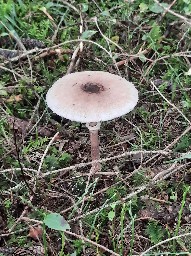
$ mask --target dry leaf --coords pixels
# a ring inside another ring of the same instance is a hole
[[[27,128],[27,131],[31,129],[32,123],[29,125],[29,121],[28,120],[24,120],[19,118],[10,116],[10,117],[7,118],[8,122],[15,131],[16,129],[19,133],[24,134],[25,134]],[[45,137],[50,137],[52,134],[52,129],[47,126],[46,127],[42,126],[39,126],[36,128],[39,135],[44,137],[47,136]]]
[[[18,102],[22,101],[23,97],[20,93],[19,95],[13,95],[8,99],[5,101],[9,103],[14,102]]]
[[[30,237],[35,240],[39,240],[42,236],[43,232],[42,228],[40,225],[36,227],[30,227],[30,228],[29,232],[28,237]]]

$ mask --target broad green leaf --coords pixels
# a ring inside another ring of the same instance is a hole
[[[110,205],[112,209],[115,209],[116,205],[115,201],[114,203],[113,203]]]
[[[80,5],[82,6],[82,10],[80,11],[84,12],[87,12],[89,8],[88,5],[89,4],[83,3]]]
[[[43,221],[46,226],[52,229],[62,231],[69,230],[70,228],[69,224],[67,222],[64,218],[64,217],[57,213],[50,213],[52,214],[48,214],[44,219],[44,221]]]
[[[174,159],[172,160],[173,162],[182,160],[187,159],[191,159],[191,153],[187,154],[186,154],[179,158]]]
[[[42,11],[42,12],[46,12],[47,10],[45,6],[43,6],[38,9]]]
[[[25,5],[22,0],[17,0],[21,8],[22,7],[24,10]]]
[[[141,54],[140,53],[139,58],[142,62],[145,62],[146,60],[146,58],[144,54]]]
[[[190,109],[191,107],[191,100],[187,99],[188,100],[183,100],[182,103],[183,108],[185,108]]]
[[[185,71],[185,75],[190,76],[191,76],[191,67],[186,73]]]
[[[163,13],[164,12],[164,8],[163,8],[159,5],[157,3],[153,3],[155,4],[149,6],[149,10],[154,13],[158,13],[156,14],[160,13]],[[162,3],[160,4],[166,8],[168,8],[168,4],[166,3]]]
[[[13,20],[10,16],[6,15],[4,17],[14,26],[20,30],[21,30],[17,25],[14,19]],[[7,24],[6,25],[9,29],[9,24]]]
[[[48,9],[54,6],[56,4],[52,2],[49,2],[44,6]]]
[[[7,95],[7,91],[4,89],[4,85],[0,83],[0,96],[6,96]]]
[[[102,12],[101,15],[109,17],[110,15],[109,11],[107,10],[106,10]]]
[[[10,34],[6,32],[2,32],[0,35],[1,37],[9,35]]]
[[[184,7],[183,9],[186,15],[190,15],[191,11],[191,9],[188,7]]]
[[[116,24],[117,20],[115,18],[110,20],[112,22],[114,23],[112,24]]]
[[[0,88],[0,96],[7,96],[7,92],[4,90]]]
[[[53,7],[60,8],[64,7],[63,6],[62,4],[52,3],[54,2],[47,2],[49,3],[45,4],[45,8],[48,9],[49,9]],[[59,12],[59,11],[58,10],[58,12]]]
[[[160,38],[161,34],[160,26],[159,26],[155,23],[154,23],[150,32],[149,31],[149,36],[152,40],[153,41],[155,42]]]
[[[97,31],[93,30],[87,30],[83,32],[81,36],[81,39],[88,39],[92,37],[96,32],[97,34]]]
[[[108,217],[110,221],[114,221],[113,220],[115,216],[115,212],[114,211],[110,211],[108,214]]]
[[[142,37],[142,41],[143,39],[144,41],[147,40],[148,36],[148,34],[144,34]]]
[[[141,14],[142,13],[143,13],[147,11],[148,9],[148,5],[142,2],[139,6]]]

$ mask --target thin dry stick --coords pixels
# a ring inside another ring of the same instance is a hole
[[[6,29],[9,33],[15,40],[18,44],[22,50],[24,50],[25,53],[27,51],[25,47],[19,38],[16,37],[12,31],[10,31],[8,27],[1,21],[0,22]],[[26,55],[28,60],[29,65],[31,73],[30,82],[32,83],[33,78],[33,74],[32,65],[29,55]]]
[[[59,169],[52,171],[47,172],[42,174],[41,177],[45,177],[50,175],[52,174],[59,173],[65,171],[75,170],[77,168],[81,168],[87,166],[92,165],[92,164],[97,162],[102,163],[113,160],[125,157],[130,156],[137,154],[158,154],[167,155],[171,152],[162,150],[154,151],[149,151],[139,150],[141,151],[137,151],[125,152],[121,154],[115,156],[102,159],[94,161],[93,161],[86,163],[82,163],[71,166],[65,168]]]
[[[155,64],[161,60],[164,60],[168,58],[179,57],[189,57],[191,56],[191,52],[190,51],[186,51],[186,52],[173,53],[172,55],[166,55],[154,60],[150,59],[149,60],[149,61],[153,61],[152,62],[144,73],[144,75],[142,79],[143,80],[145,80],[145,78],[149,72],[152,67],[154,67]]]
[[[24,79],[28,78],[26,77],[21,75],[15,71],[7,68],[1,65],[0,64],[0,69],[2,69],[6,71],[10,72],[15,75],[16,75],[21,78]]]
[[[166,13],[170,12],[169,11],[176,2],[178,0],[174,0],[173,2],[169,4],[169,5],[164,12],[161,17],[161,20],[166,14]]]
[[[39,167],[36,174],[34,181],[35,179],[35,181],[33,189],[34,194],[31,195],[29,200],[31,203],[34,197],[34,195],[36,191],[37,180],[40,174],[40,173],[44,159],[50,147],[57,136],[58,136],[59,132],[57,132],[51,140],[45,150],[40,162]],[[17,220],[9,230],[10,233],[15,227],[27,213],[28,211],[29,206],[27,204],[24,209],[20,216]]]
[[[9,169],[0,170],[0,175],[1,173],[12,172],[16,172],[22,170],[19,168],[7,168]],[[23,171],[24,171],[34,172],[36,175],[37,171],[37,170],[31,168],[27,168],[23,167]]]
[[[8,62],[13,62],[17,61],[22,58],[26,57],[28,55],[39,52],[42,52],[42,49],[38,49],[36,48],[25,52],[24,50],[24,52],[22,51],[23,52],[19,55],[15,57],[11,58],[10,57],[8,61],[4,61],[3,63],[0,64],[3,65],[10,63]]]
[[[102,210],[112,206],[113,203],[107,203],[109,204],[105,204],[100,207],[90,211],[86,213],[79,216],[75,217],[72,219],[67,222],[71,222],[84,218],[89,215],[99,212],[103,211]],[[148,187],[148,183],[147,185],[142,186],[136,189],[138,190],[134,191],[124,198],[115,202],[116,205],[120,204],[129,199],[133,197],[143,191]]]
[[[170,172],[176,168],[177,164],[177,162],[176,162],[174,163],[173,163],[171,167],[166,170],[164,170],[160,172],[154,176],[153,181],[163,178],[164,174],[166,174]]]
[[[33,114],[32,114],[30,119],[27,125],[25,130],[28,131],[28,130],[31,126],[34,118],[35,116],[35,114],[39,108],[41,99],[39,98],[37,103],[33,111]]]
[[[70,64],[66,74],[69,74],[74,70],[75,66],[77,67],[79,63],[79,58],[77,58],[77,56],[79,52],[79,50],[81,54],[83,50],[83,42],[80,42],[78,46],[76,48],[72,56]],[[81,22],[80,27],[80,35],[82,34],[83,30],[83,21],[81,13],[79,12]]]
[[[80,54],[77,60],[76,61],[75,67],[76,69],[79,65],[80,61],[80,56],[82,55],[83,49],[83,45],[84,47],[83,42],[80,42],[79,47],[80,45],[80,50],[79,48]],[[80,38],[82,35],[83,31],[83,27],[84,23],[82,13],[80,9],[80,22],[81,20],[80,29]]]
[[[68,2],[63,0],[59,0],[57,1],[61,2],[66,5],[70,8],[77,12],[79,14],[80,13],[78,9],[74,6]]]
[[[110,58],[112,58],[113,63],[115,63],[115,61],[111,55],[104,47],[97,43],[93,41],[84,39],[76,39],[72,40],[66,41],[65,42],[49,47],[42,49],[34,49],[27,51],[19,56],[9,59],[10,60],[2,63],[0,63],[0,65],[4,66],[6,64],[10,62],[18,61],[19,59],[31,54],[36,53],[42,54],[44,52],[60,47],[64,45],[73,43],[78,42],[85,42],[93,44],[97,46],[108,54]],[[153,61],[152,65],[156,64],[156,62],[157,62],[164,59],[175,57],[182,57],[180,56],[187,57],[191,57],[191,51],[184,51],[186,52],[181,52],[172,54],[170,55],[166,55],[157,59]],[[141,53],[136,53],[138,54],[125,54],[126,57],[140,57]],[[147,74],[147,70],[146,73],[144,74]],[[148,60],[152,61],[149,59],[148,59]]]
[[[27,227],[14,231],[0,234],[0,238],[10,236],[11,235],[20,233],[24,231],[28,231],[28,227]],[[32,226],[36,226],[39,224],[36,224]]]
[[[125,118],[124,119],[124,120],[131,124],[134,128],[136,128],[138,132],[140,135],[140,140],[141,144],[140,147],[141,145],[141,150],[143,150],[143,138],[142,133],[138,126],[135,125],[130,121]],[[140,163],[141,161],[140,168],[141,168],[143,160],[143,155],[141,152],[141,157],[140,161],[141,159]]]
[[[116,176],[120,174],[119,172],[100,172],[102,171],[94,173],[94,175],[101,176],[101,175],[108,176],[115,176],[116,174]],[[79,176],[77,175],[75,175],[75,178],[85,176],[89,176],[89,172],[87,173],[83,173],[85,172],[79,174]]]
[[[126,152],[119,155],[113,157],[109,157],[104,159],[99,160],[100,163],[109,161],[111,160],[120,158],[133,155],[136,154],[156,154],[157,158],[160,154],[165,155],[171,154],[173,152],[162,150],[158,151],[138,151]],[[92,161],[90,162],[77,164],[75,165],[60,169],[44,173],[41,176],[42,178],[50,175],[53,174],[61,172],[65,174],[66,173],[72,170],[74,170],[78,168],[86,167],[87,166],[92,165],[93,162]],[[1,172],[18,171],[21,169],[19,168],[12,169],[12,168],[10,169],[6,169]],[[22,183],[21,183],[16,186],[16,187],[8,189],[11,191],[17,189],[23,185]],[[139,171],[140,168],[139,168],[134,171],[128,176],[126,177],[128,178],[134,174]],[[36,173],[37,173],[37,170],[32,169],[28,168],[24,168],[24,170],[32,171]],[[30,181],[32,182],[35,180],[33,179]],[[106,175],[105,173],[104,175]],[[181,154],[180,155],[181,157]]]
[[[170,9],[165,7],[159,2],[157,1],[159,0],[154,0],[155,4],[156,3],[166,11],[169,13],[170,13],[175,16],[182,20],[186,23],[190,25],[191,25],[191,22],[185,17],[175,12]]]
[[[185,120],[190,124],[191,124],[191,121],[184,115],[182,111],[178,108],[165,97],[156,86],[154,83],[154,82],[151,81],[152,86],[155,88],[155,89],[166,102],[180,113]]]
[[[171,170],[167,170],[162,173],[163,177],[163,179],[166,179],[172,176],[173,174],[173,173],[177,171],[177,168],[175,168]],[[178,167],[181,167],[181,169],[189,166],[190,164],[191,163],[187,163],[181,166]]]
[[[115,202],[116,205],[126,202],[128,200],[141,192],[157,183],[163,179],[164,179],[164,177],[160,177],[160,179],[155,179],[155,176],[150,182],[145,185],[141,186],[135,189],[138,189],[129,194],[125,197]],[[98,212],[101,211],[106,208],[111,207],[112,203],[108,203],[108,204],[103,205],[100,207],[86,213],[80,216],[78,216],[70,220],[69,221],[69,222],[78,220],[79,219],[83,218],[87,216]],[[185,167],[185,165],[179,165],[181,166],[177,166],[174,170],[175,171],[173,172],[178,171]],[[167,171],[166,172],[169,170],[171,170],[171,166]]]
[[[106,41],[108,45],[110,55],[112,58],[114,64],[119,76],[121,76],[121,73],[119,69],[116,61],[113,57],[110,45],[109,43],[111,43],[115,45],[117,47],[122,51],[124,50],[117,44],[104,35],[101,30],[99,26],[97,21],[97,17],[94,17],[93,20],[95,23],[99,31],[102,36]]]
[[[187,127],[185,131],[172,142],[166,147],[165,147],[164,151],[165,149],[165,151],[170,149],[171,148],[185,135],[191,130],[191,126]]]
[[[169,238],[158,243],[148,249],[139,255],[139,256],[143,256],[147,254],[147,253],[161,245],[170,241],[178,239],[182,237],[189,236],[191,236],[191,235],[190,231],[189,233],[187,233],[176,236]]]
[[[82,240],[91,244],[99,248],[104,251],[106,251],[110,253],[112,254],[110,255],[121,256],[117,253],[116,253],[113,251],[104,246],[97,243],[87,238],[82,236],[69,231],[63,231],[67,234],[70,235]]]
[[[107,42],[108,43],[109,42],[114,45],[123,52],[124,52],[124,49],[121,47],[115,42],[111,40],[111,39],[104,35],[100,28],[98,24],[97,17],[94,17],[93,20],[95,23],[99,31],[102,36]]]
[[[89,243],[103,250],[104,251],[106,251],[112,254],[112,255],[119,256],[120,256],[120,255],[111,250],[106,247],[95,242],[85,237],[74,233],[69,231],[64,231],[64,233],[72,236],[76,237],[81,240]],[[42,221],[34,220],[36,219],[31,219],[27,217],[26,217],[21,218],[25,221],[30,222],[34,222],[42,225],[43,223]]]
[[[47,146],[41,159],[38,169],[37,174],[37,178],[40,174],[43,163],[44,159],[45,158],[50,147],[55,140],[56,136],[57,137],[59,133],[58,131],[52,138],[48,145]]]
[[[167,151],[171,148],[185,135],[190,131],[191,131],[191,126],[190,126],[188,127],[187,127],[185,131],[172,142],[166,147],[165,147],[164,151],[168,150]],[[149,159],[144,163],[147,164],[150,162],[153,162],[154,159],[159,157],[159,154],[158,154],[154,156]],[[160,161],[160,158],[159,159]]]
[[[99,6],[95,0],[92,0],[92,1],[96,6],[101,13],[102,11],[102,10]]]
[[[45,109],[42,114],[38,119],[38,120],[32,127],[29,131],[28,130],[25,136],[29,135],[37,126],[38,124],[41,120],[46,112],[46,109]]]
[[[22,219],[28,211],[28,208],[30,207],[26,206],[23,211],[19,217],[14,223],[10,229],[9,227],[8,233],[11,233],[16,226]]]
[[[40,53],[45,52],[49,50],[57,48],[62,46],[68,44],[79,42],[85,42],[90,43],[95,45],[101,49],[108,54],[111,59],[112,59],[113,63],[115,63],[115,60],[109,51],[99,44],[91,40],[81,39],[76,39],[72,40],[69,40],[64,42],[57,45],[51,46],[53,47],[49,47],[42,49],[33,49],[22,54],[21,55],[14,58],[9,59],[9,61],[2,63],[0,63],[1,66],[2,64],[2,66],[10,62],[17,61],[21,58],[28,56],[30,54],[38,52]]]
[[[66,74],[70,74],[73,70],[76,62],[77,56],[78,53],[80,49],[80,45],[78,45],[74,51],[74,53],[73,53],[69,67],[66,73]]]

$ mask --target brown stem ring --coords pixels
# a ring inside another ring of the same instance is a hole
[[[100,123],[95,123],[91,122],[93,123],[87,123],[86,125],[89,130],[90,134],[91,150],[91,155],[92,161],[95,161],[100,159],[100,155],[99,142],[98,132],[100,128]],[[96,162],[92,164],[92,173],[93,173],[97,172],[101,170],[101,165],[98,161],[96,164]]]

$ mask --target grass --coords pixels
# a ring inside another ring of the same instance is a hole
[[[121,0],[109,1],[23,1],[0,1],[0,48],[22,52],[26,49],[28,56],[24,58],[8,59],[0,52],[0,117],[0,159],[2,164],[0,171],[0,218],[1,222],[0,253],[6,255],[5,248],[35,248],[39,245],[46,255],[101,255],[189,255],[191,248],[189,241],[190,224],[190,151],[191,147],[190,128],[191,89],[190,62],[190,33],[189,18],[191,14],[191,5],[189,1],[176,0],[169,10],[165,10],[153,0],[143,1],[125,1]],[[101,151],[101,159],[110,158],[102,162],[102,174],[91,177],[88,185],[90,153],[89,136],[85,125],[62,119],[52,113],[47,107],[45,101],[46,94],[51,85],[68,71],[101,70],[120,75],[133,82],[139,91],[139,102],[135,110],[123,117],[102,124],[100,133]],[[70,229],[63,230],[63,222],[56,227],[44,225],[43,219],[51,213],[61,214]],[[43,227],[43,234],[37,241],[29,237],[29,227],[39,225]],[[80,48],[71,67],[72,55],[80,44]],[[120,155],[126,152],[138,152],[129,156]],[[158,173],[162,174],[161,178],[155,179]],[[168,3],[162,3],[164,7],[168,7]],[[52,140],[58,130],[59,134]]]

